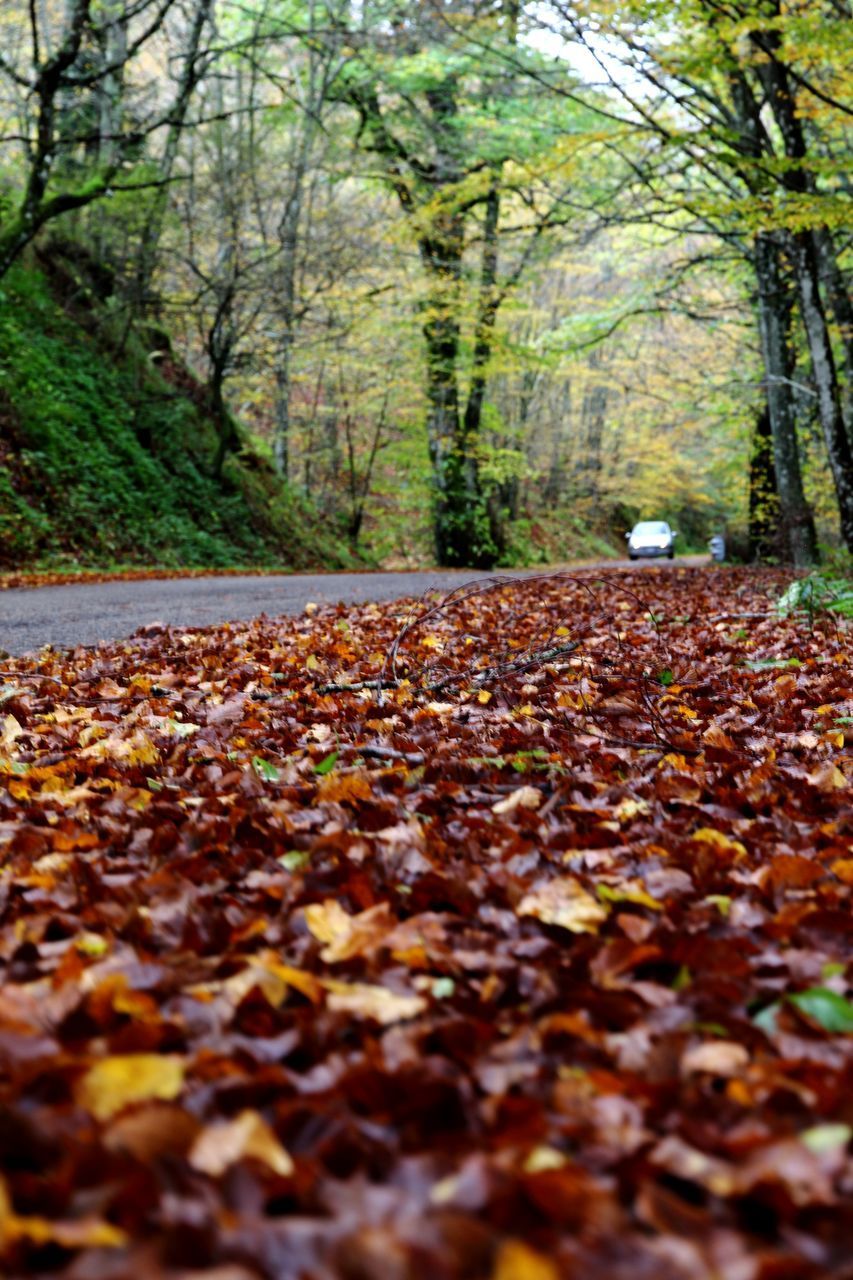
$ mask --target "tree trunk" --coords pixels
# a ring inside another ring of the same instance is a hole
[[[780,535],[779,501],[773,457],[773,445],[769,410],[766,405],[757,416],[750,453],[749,502],[749,557],[751,561],[763,561],[778,555]]]
[[[290,345],[282,343],[279,348],[278,362],[275,373],[276,381],[275,421],[273,445],[273,455],[274,467],[283,480],[288,481],[290,469]]]
[[[849,550],[853,551],[853,458],[842,415],[840,387],[820,289],[820,275],[816,243],[828,230],[823,227],[789,232],[789,241],[818,400],[819,415],[837,499],[842,537]],[[776,29],[753,37],[763,54],[769,49],[771,54],[757,63],[757,72],[763,85],[783,142],[787,164],[782,176],[785,188],[799,196],[815,192],[814,178],[810,167],[802,116],[798,114],[796,95],[788,69],[779,55],[781,37]],[[781,12],[779,0],[774,0],[772,12]]]
[[[484,496],[473,450],[480,436],[489,364],[492,354],[499,299],[497,284],[498,258],[498,228],[500,213],[500,170],[495,170],[486,201],[483,228],[483,246],[470,387],[463,420],[463,450],[469,459],[471,499],[482,507],[483,497],[487,497],[484,513],[488,523],[487,537],[492,549],[487,553],[483,547],[483,564],[488,567],[505,547],[504,496],[496,491]]]
[[[842,415],[840,391],[835,360],[818,283],[818,267],[813,236],[808,231],[792,236],[794,265],[799,290],[801,313],[808,340],[813,376],[818,396],[819,416],[835,488],[842,537],[848,549],[853,553],[853,458]]]
[[[430,279],[423,330],[426,350],[427,434],[434,486],[434,534],[437,562],[444,566],[490,567],[494,562],[494,551],[488,531],[488,516],[469,433],[461,416],[458,377],[460,346],[459,296],[464,238],[461,217],[452,214],[436,220],[430,236],[420,240],[421,256]]]
[[[753,259],[757,285],[759,327],[766,385],[766,395],[773,445],[773,455],[783,529],[786,535],[787,551],[796,566],[806,566],[816,562],[817,550],[814,520],[804,497],[791,384],[792,364],[788,339],[791,299],[781,275],[778,246],[770,234],[763,232],[756,235]]]
[[[837,253],[830,233],[827,228],[819,228],[815,233],[815,243],[820,269],[821,280],[828,303],[840,335],[845,381],[842,398],[842,407],[848,439],[853,447],[853,306],[844,276],[839,266]]]

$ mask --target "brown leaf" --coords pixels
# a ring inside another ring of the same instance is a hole
[[[294,1171],[293,1161],[259,1113],[245,1109],[232,1120],[211,1124],[198,1135],[189,1154],[189,1162],[194,1168],[213,1177],[219,1177],[233,1164],[243,1159],[253,1158],[268,1166],[272,1171],[282,1177],[289,1177]]]

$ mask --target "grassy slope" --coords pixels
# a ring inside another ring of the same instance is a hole
[[[134,564],[198,567],[256,566],[343,567],[354,563],[343,540],[302,499],[282,489],[267,463],[248,450],[228,462],[221,482],[209,474],[215,436],[194,395],[158,370],[138,336],[133,333],[121,357],[115,356],[118,325],[107,304],[93,299],[83,280],[69,299],[69,262],[62,260],[49,283],[42,270],[17,268],[0,284],[0,568]]]

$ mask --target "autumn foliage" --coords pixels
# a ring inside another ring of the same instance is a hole
[[[781,574],[689,569],[487,585],[438,601],[330,609],[195,632],[152,625],[127,642],[4,662],[0,717],[0,1168],[0,1238],[7,1275],[102,1280],[210,1275],[218,1280],[690,1280],[776,1280],[849,1275],[853,1248],[853,1004],[848,999],[853,868],[848,731],[853,694],[848,633],[836,621],[781,619],[774,610]]]

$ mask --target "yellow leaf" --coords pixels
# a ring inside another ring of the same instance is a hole
[[[853,858],[837,859],[832,863],[830,868],[834,875],[840,879],[845,883],[853,885]]]
[[[535,810],[542,804],[542,794],[536,787],[525,785],[515,789],[512,793],[493,805],[491,810],[498,815],[502,815],[512,812],[518,808],[522,808]]]
[[[314,937],[327,944],[321,953],[321,959],[327,963],[334,963],[349,959],[375,947],[394,925],[387,903],[383,902],[354,916],[350,916],[335,900],[327,899],[323,904],[310,904],[304,910],[305,920]]]
[[[579,881],[572,877],[559,877],[526,895],[517,908],[518,916],[534,916],[544,923],[554,925],[576,933],[588,932],[595,933],[608,916],[608,910],[582,887]]]
[[[314,975],[289,965],[281,963],[273,952],[264,952],[256,959],[254,967],[263,970],[279,979],[288,987],[298,992],[314,1003],[319,1003],[322,997],[322,984]]]
[[[486,705],[491,700],[492,694],[487,690],[480,690],[477,695],[477,701],[482,705]]]
[[[556,1265],[545,1255],[535,1250],[521,1240],[510,1239],[502,1242],[498,1249],[491,1280],[560,1280],[560,1273]]]
[[[421,647],[431,650],[441,651],[444,647],[441,639],[437,635],[431,634],[423,637],[420,643]]]
[[[835,765],[827,761],[808,775],[808,779],[818,790],[828,793],[834,790],[846,788],[848,783],[844,773]]]
[[[141,730],[137,730],[127,737],[123,737],[118,734],[112,734],[88,746],[80,752],[80,757],[98,760],[110,760],[130,767],[155,763],[159,760],[160,754],[156,746]]]
[[[195,1169],[217,1178],[236,1162],[246,1158],[253,1158],[265,1164],[281,1177],[290,1176],[294,1170],[293,1161],[272,1130],[257,1111],[245,1110],[232,1120],[210,1125],[198,1136],[189,1153],[189,1162]]]
[[[359,773],[341,773],[334,772],[322,778],[318,785],[316,796],[316,803],[323,803],[340,802],[359,800],[370,800],[372,796],[371,786],[366,775]]]
[[[643,799],[636,799],[628,797],[619,803],[615,810],[616,817],[623,823],[628,822],[639,816],[644,816],[650,814],[650,807],[647,801]]]
[[[80,748],[87,748],[91,743],[107,736],[108,732],[106,725],[95,721],[84,726],[79,736],[78,743]]]
[[[306,669],[313,672],[321,669],[321,664],[317,657],[313,654],[308,656],[305,663]]]
[[[715,723],[711,723],[702,735],[703,740],[710,746],[720,749],[730,750],[735,749],[736,745],[732,739]]]
[[[619,902],[628,902],[647,907],[658,911],[663,909],[663,903],[651,896],[639,879],[625,879],[613,886],[602,884],[598,886],[599,892],[605,901]]]
[[[14,1212],[4,1179],[0,1178],[0,1251],[4,1251],[17,1240],[27,1240],[37,1245],[54,1244],[66,1250],[80,1249],[119,1248],[127,1246],[128,1238],[123,1231],[109,1223],[90,1215],[76,1220],[50,1220],[34,1216],[20,1216]]]
[[[736,1042],[721,1040],[713,1040],[688,1048],[682,1056],[680,1065],[682,1075],[705,1073],[722,1077],[738,1076],[749,1064],[749,1053],[744,1046]]]
[[[539,1145],[529,1153],[524,1162],[524,1172],[532,1174],[551,1171],[565,1166],[568,1162],[566,1155],[557,1149],[547,1145]]]
[[[323,985],[329,993],[327,1004],[330,1010],[372,1019],[384,1026],[414,1018],[427,1009],[427,1000],[421,996],[401,995],[381,986],[361,983],[349,984],[328,979]]]
[[[91,957],[98,957],[104,954],[109,948],[109,942],[99,934],[85,931],[75,938],[74,947],[78,952]]]
[[[93,1065],[77,1083],[75,1094],[76,1102],[100,1120],[106,1120],[132,1103],[154,1099],[171,1100],[178,1096],[183,1088],[185,1067],[183,1058],[179,1056],[141,1053],[107,1057]]]
[[[7,750],[11,748],[18,737],[22,735],[23,731],[22,727],[15,717],[9,713],[2,722],[2,732],[0,732],[0,747]]]
[[[710,828],[699,828],[690,835],[691,840],[708,844],[721,853],[732,853],[738,858],[747,856],[747,850],[742,843],[727,836],[723,832]]]

